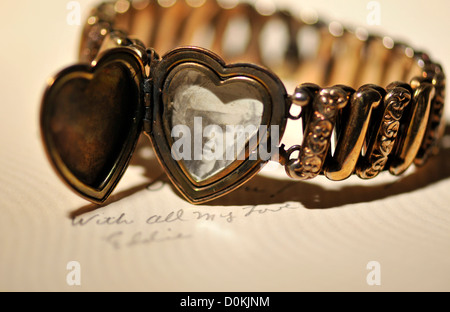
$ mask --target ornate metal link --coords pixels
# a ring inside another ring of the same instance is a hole
[[[378,126],[378,130],[369,143],[365,155],[360,157],[358,162],[356,174],[361,178],[367,179],[376,177],[386,166],[389,156],[394,148],[400,126],[400,122],[405,108],[409,104],[411,97],[411,89],[409,85],[397,82],[390,84],[387,88],[387,93],[382,104],[382,113],[381,118],[381,122],[374,122],[374,128]],[[375,133],[375,128],[372,133]]]
[[[348,103],[348,94],[344,89],[337,87],[323,89],[319,91],[320,87],[308,84],[299,87],[295,93],[306,93],[308,97],[312,99],[312,109],[308,115],[302,118],[307,118],[305,133],[302,146],[299,151],[299,155],[298,159],[289,160],[286,166],[286,171],[290,177],[301,179],[307,179],[315,177],[320,173],[328,153],[330,147],[331,137],[339,111]]]
[[[412,163],[423,165],[428,158],[437,151],[444,127],[443,111],[445,94],[445,76],[440,66],[430,60],[427,55],[416,51],[409,46],[389,39],[373,36],[360,29],[352,30],[346,29],[335,23],[329,25],[321,21],[302,20],[286,12],[277,11],[269,16],[259,13],[252,5],[242,4],[226,9],[214,1],[207,1],[199,8],[192,8],[184,1],[178,1],[168,8],[162,7],[155,1],[126,1],[120,0],[101,4],[93,10],[84,29],[80,52],[80,61],[91,62],[99,52],[103,39],[113,29],[120,29],[142,40],[146,47],[150,46],[160,53],[180,45],[196,43],[195,36],[202,32],[203,41],[208,43],[208,33],[212,36],[208,47],[229,61],[242,60],[268,66],[283,77],[297,81],[309,81],[318,85],[308,84],[300,85],[291,97],[292,103],[302,106],[301,114],[289,117],[293,119],[301,119],[304,125],[303,144],[284,151],[286,172],[295,179],[307,179],[322,174],[333,180],[342,180],[355,173],[361,178],[369,179],[388,169],[393,174],[402,174]],[[287,40],[282,48],[282,62],[276,62],[270,57],[265,56],[262,35],[267,25],[275,20],[287,29]],[[224,42],[228,27],[239,18],[248,26],[248,39],[239,54],[231,55]],[[314,52],[299,41],[305,33],[319,40]],[[333,130],[337,138],[334,155],[330,150]],[[320,87],[342,82],[349,86],[338,85],[326,88]],[[295,151],[300,152],[297,158],[289,159]],[[386,89],[380,87],[387,84]]]

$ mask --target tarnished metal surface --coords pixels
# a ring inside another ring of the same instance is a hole
[[[323,174],[332,180],[343,180],[354,174],[364,179],[373,178],[385,169],[396,175],[403,173],[412,164],[423,165],[429,157],[437,152],[444,128],[445,76],[441,67],[426,55],[403,43],[397,43],[389,37],[372,36],[363,28],[349,29],[337,22],[328,23],[298,17],[284,11],[265,11],[249,4],[237,3],[229,6],[221,2],[207,1],[198,6],[181,0],[161,6],[157,1],[129,1],[122,0],[102,3],[91,11],[83,31],[79,56],[82,63],[65,69],[53,78],[45,92],[41,114],[42,137],[51,161],[60,175],[76,192],[92,201],[101,202],[110,194],[125,170],[141,130],[149,136],[160,162],[177,188],[190,202],[199,203],[219,197],[237,188],[257,173],[265,160],[250,161],[248,152],[243,160],[233,160],[205,178],[195,179],[184,163],[171,158],[170,115],[171,95],[178,88],[171,83],[174,73],[182,68],[203,72],[204,85],[212,85],[208,92],[233,92],[233,100],[244,103],[245,89],[249,89],[249,98],[258,99],[263,107],[260,123],[266,126],[279,126],[279,138],[283,134],[287,120],[301,120],[303,127],[303,143],[286,149],[281,145],[278,161],[284,165],[289,176],[298,179],[307,179]],[[289,96],[281,79],[301,85]],[[205,111],[208,103],[193,103],[194,110]],[[259,144],[272,140],[273,133],[269,133]],[[227,119],[219,118],[215,121],[224,127]],[[239,36],[229,30],[239,25]],[[301,110],[293,115],[290,110],[295,106]],[[193,96],[196,102],[202,101],[201,96]]]

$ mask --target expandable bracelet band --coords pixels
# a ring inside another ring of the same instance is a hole
[[[332,180],[343,180],[354,174],[364,179],[374,178],[384,169],[395,175],[403,174],[413,163],[421,167],[431,155],[438,152],[445,125],[443,116],[445,89],[445,76],[440,65],[434,62],[424,53],[416,51],[407,44],[394,42],[391,38],[371,35],[362,28],[348,29],[336,22],[324,23],[315,17],[230,1],[187,0],[133,1],[118,0],[104,3],[93,9],[83,30],[80,52],[81,64],[66,68],[52,79],[44,95],[41,112],[41,125],[43,141],[52,164],[66,183],[80,195],[94,202],[103,202],[113,190],[126,169],[141,132],[149,136],[159,161],[178,190],[192,203],[200,203],[217,198],[237,188],[255,175],[268,160],[276,160],[284,166],[289,177],[302,180],[313,178],[321,174]],[[302,122],[303,142],[285,149],[282,139],[288,120]],[[299,83],[292,94],[287,94],[285,84]]]

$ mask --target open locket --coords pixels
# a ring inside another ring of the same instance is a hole
[[[44,94],[41,111],[41,128],[43,140],[49,157],[59,175],[75,192],[91,201],[98,203],[105,201],[117,184],[127,167],[142,130],[149,137],[159,161],[178,190],[192,203],[200,203],[217,198],[237,188],[257,173],[270,158],[261,156],[261,147],[278,146],[285,128],[290,103],[284,86],[277,76],[265,69],[252,64],[239,64],[227,65],[220,57],[205,49],[193,47],[182,47],[171,51],[161,58],[138,43],[127,40],[116,47],[104,49],[90,65],[75,65],[62,70],[51,80]],[[245,140],[232,131],[243,127],[247,130]],[[224,143],[215,145],[211,143],[222,139]],[[209,145],[208,155],[202,154]],[[235,153],[228,153],[232,146]]]

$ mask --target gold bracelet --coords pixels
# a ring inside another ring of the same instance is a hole
[[[41,132],[49,159],[65,182],[80,195],[96,203],[102,203],[111,193],[126,169],[142,130],[150,138],[158,160],[177,189],[192,203],[203,203],[232,191],[250,179],[270,160],[279,161],[290,177],[301,180],[323,175],[332,180],[343,180],[354,174],[364,179],[374,178],[384,169],[397,176],[413,164],[420,166],[433,154],[437,153],[445,126],[443,118],[445,78],[442,68],[425,54],[389,38],[370,35],[363,29],[348,30],[335,22],[329,24],[313,19],[303,19],[285,11],[266,10],[246,4],[223,1],[187,0],[133,1],[119,0],[101,4],[92,10],[83,31],[80,52],[81,64],[68,67],[53,77],[44,94],[41,111]],[[286,149],[282,139],[288,120],[302,122],[303,143]],[[279,77],[285,81],[308,82],[298,85],[290,95]]]

